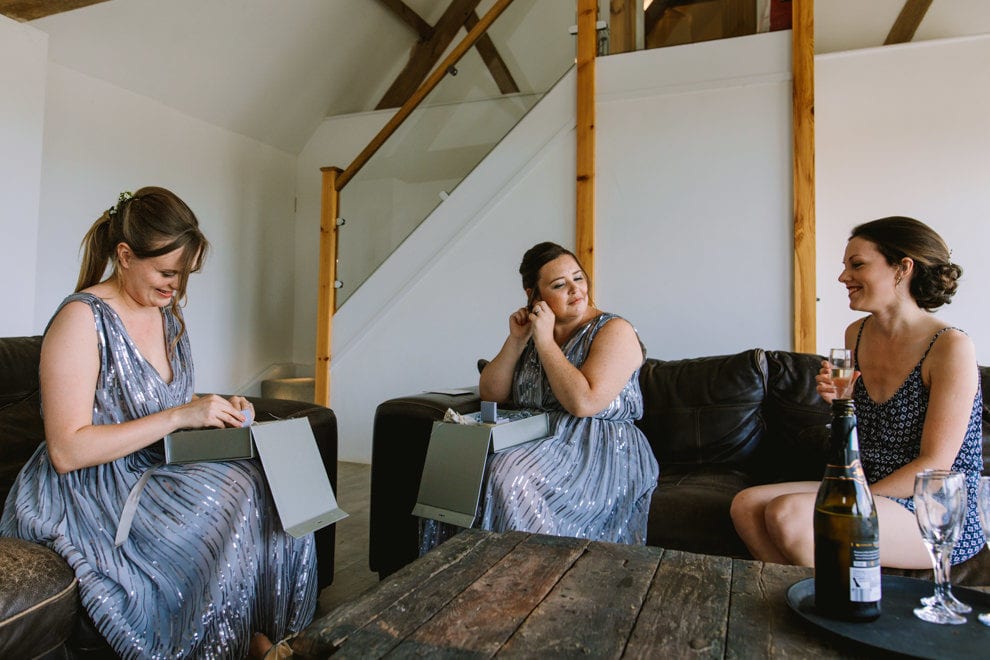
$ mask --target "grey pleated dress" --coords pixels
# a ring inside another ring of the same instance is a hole
[[[297,540],[283,532],[259,464],[252,460],[162,466],[163,456],[159,443],[112,462],[59,475],[53,468],[42,444],[22,470],[5,504],[0,533],[45,544],[66,559],[78,578],[82,605],[114,650],[124,658],[245,658],[253,631],[260,631],[277,640],[304,627],[313,617],[317,596],[315,547],[312,534]],[[91,294],[72,294],[61,304],[79,300],[89,304],[95,316],[101,364],[93,412],[93,424],[115,424],[190,402],[193,392],[193,366],[188,335],[183,334],[172,355],[173,382],[167,383],[139,353],[114,310]],[[115,535],[126,498],[143,473],[156,467],[140,497],[130,532],[123,544],[115,548]],[[177,319],[167,308],[162,311],[168,343],[180,331]]]
[[[565,411],[553,394],[533,342],[529,343],[518,362],[513,383],[514,406],[548,411],[553,437],[495,454],[489,462],[479,526],[494,531],[516,530],[629,544],[645,544],[651,495],[657,484],[659,468],[649,442],[634,423],[644,412],[637,368],[618,395],[605,409],[590,417],[576,417]],[[603,313],[577,330],[561,349],[569,361],[578,368],[584,364],[598,331],[617,315]]]

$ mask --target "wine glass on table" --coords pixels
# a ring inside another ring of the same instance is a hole
[[[984,533],[987,538],[987,542],[990,546],[990,477],[982,476],[979,480],[977,495],[977,499],[979,516]],[[979,621],[985,625],[990,626],[990,613],[978,614]]]
[[[966,507],[966,492],[965,475],[960,472],[941,470],[926,470],[915,476],[914,495],[915,513],[922,539],[932,558],[935,581],[934,594],[931,599],[922,599],[923,606],[914,609],[915,616],[926,621],[939,624],[964,624],[967,620],[952,609],[950,601],[955,600],[951,593],[949,578],[952,550],[961,533]]]
[[[831,366],[831,378],[837,390],[837,398],[851,398],[851,387],[854,372],[852,350],[845,348],[832,348],[829,352],[829,362]]]

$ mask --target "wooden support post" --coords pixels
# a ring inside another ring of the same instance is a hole
[[[815,210],[815,144],[814,121],[814,0],[792,0],[792,22],[793,136],[794,143],[793,172],[794,231],[793,286],[794,321],[793,330],[793,351],[816,353],[816,249]]]
[[[577,55],[576,156],[576,255],[582,264],[588,276],[589,285],[594,283],[595,207],[595,63],[597,48],[596,24],[598,0],[578,0],[577,41]],[[594,301],[593,292],[589,286],[589,299]]]
[[[335,309],[337,253],[337,220],[339,208],[339,191],[337,187],[337,177],[343,171],[335,167],[323,167],[322,174],[318,299],[317,304],[317,328],[315,374],[315,403],[330,407],[330,377],[332,346],[332,320]]]

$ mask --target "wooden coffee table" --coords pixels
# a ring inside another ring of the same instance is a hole
[[[877,657],[875,653],[818,630],[792,611],[784,596],[790,584],[812,575],[811,569],[638,546],[629,546],[515,532],[499,534],[467,529],[433,551],[394,574],[352,602],[344,604],[313,623],[290,643],[296,653],[305,656],[369,657],[423,655],[683,658],[824,657]]]

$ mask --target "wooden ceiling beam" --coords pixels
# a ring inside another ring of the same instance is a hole
[[[485,33],[476,42],[475,47],[485,64],[502,94],[518,93],[520,90],[504,61],[501,57],[489,35]],[[480,21],[476,12],[472,10],[464,26],[469,32]]]
[[[424,41],[430,39],[434,33],[434,28],[422,18],[402,0],[378,0],[384,5],[418,34],[420,39]]]
[[[103,2],[108,0],[0,0],[0,13],[19,22],[25,22]]]
[[[392,84],[376,107],[377,110],[402,106],[413,94],[430,72],[452,41],[457,32],[463,27],[469,16],[476,8],[481,0],[453,0],[434,28],[434,33],[429,39],[418,42],[413,48],[407,65]]]
[[[906,0],[895,22],[887,36],[884,45],[910,42],[914,36],[933,0]]]

